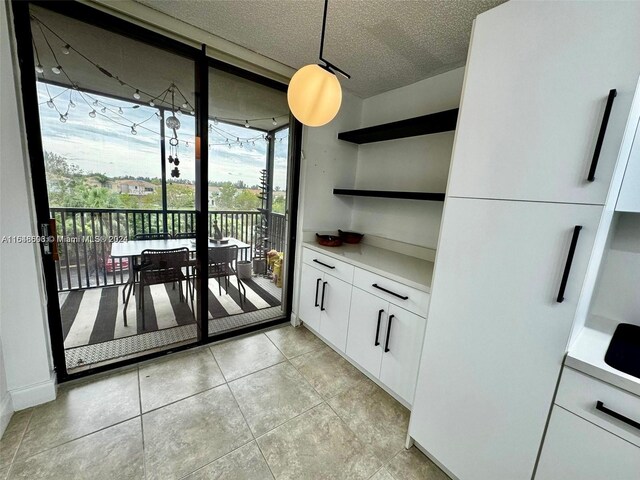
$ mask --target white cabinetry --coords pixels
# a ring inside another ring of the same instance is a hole
[[[474,25],[447,195],[455,196],[598,204],[604,204],[640,70],[640,28],[640,5],[636,2],[553,2],[520,1],[505,3],[478,16]],[[593,182],[587,180],[610,89],[617,89]]]
[[[544,443],[535,478],[537,480],[573,479],[590,480],[610,479],[615,480],[636,480],[640,473],[640,398],[623,390],[616,388],[570,368],[564,368],[559,389]]]
[[[436,262],[436,270],[416,396],[410,424],[410,435],[459,479],[527,479],[531,477],[567,344],[584,277],[602,210],[601,206],[448,198]],[[556,301],[567,264],[570,268],[562,303]],[[581,226],[572,261],[569,254],[575,225]]]
[[[601,480],[605,479],[616,480],[636,480],[640,474],[640,449],[636,446],[572,413],[559,407],[554,406],[536,474],[535,480]]]
[[[362,367],[388,387],[410,405],[413,400],[421,347],[426,319],[390,303],[384,299],[354,287],[351,302],[351,311],[346,354]]]
[[[342,261],[311,248],[304,248],[299,303],[299,317],[305,324],[357,366],[362,369],[407,405],[411,405],[413,401],[430,293]],[[399,261],[392,264],[396,266],[403,264],[398,253],[379,252]],[[380,262],[380,256],[372,261]]]
[[[626,169],[622,186],[616,206],[616,210],[627,212],[640,212],[640,123],[637,127],[633,145]]]
[[[339,349],[344,350],[346,345],[350,301],[351,295],[351,284],[320,270],[319,268],[334,270],[340,274],[344,274],[348,276],[349,266],[352,277],[353,267],[333,260],[329,263],[325,258],[319,259],[320,255],[313,256],[313,258],[303,255],[303,262],[300,289],[299,314],[301,319],[310,327]],[[307,261],[313,262],[315,259],[319,269],[309,265]]]

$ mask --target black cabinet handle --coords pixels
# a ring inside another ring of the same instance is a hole
[[[640,423],[614,411],[608,408],[604,405],[602,401],[596,401],[596,409],[608,415],[629,425],[635,428],[640,430]]]
[[[384,351],[385,353],[390,351],[389,346],[390,337],[392,321],[394,317],[394,315],[390,315],[388,320],[388,324],[387,335],[385,343],[385,347]]]
[[[592,183],[595,179],[595,174],[607,127],[614,100],[617,95],[617,90],[612,88],[609,92],[598,137],[596,143],[592,160],[587,180]]]
[[[394,296],[399,298],[403,300],[407,300],[409,297],[407,296],[403,296],[399,294],[393,292],[377,285],[378,284],[372,284],[373,287],[383,291]]]
[[[314,301],[315,307],[317,307],[319,306],[317,296],[318,298],[319,283],[320,285],[321,279],[322,278],[318,278],[316,284],[315,297]]]
[[[381,324],[381,320],[382,314],[384,311],[385,310],[381,309],[378,314],[377,325],[376,334],[375,339],[374,346],[376,346],[380,345],[379,338],[379,333]]]
[[[582,226],[576,225],[574,229],[570,246],[567,259],[565,265],[563,274],[557,298],[557,303],[562,303],[564,299],[564,295],[573,260],[579,236]]]
[[[313,262],[317,263],[327,268],[331,269],[335,269],[335,266],[331,266],[324,263],[316,259],[313,259]]]
[[[323,311],[327,309],[324,308],[325,288],[328,282],[324,281],[326,282],[323,282],[322,291],[320,308],[322,312]]]

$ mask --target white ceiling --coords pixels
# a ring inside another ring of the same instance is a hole
[[[363,98],[413,83],[417,81],[461,66],[465,63],[473,19],[479,14],[506,0],[329,0],[324,57],[352,75],[351,80],[339,78],[344,88]],[[152,8],[296,69],[306,64],[317,62],[321,29],[324,0],[134,0]]]

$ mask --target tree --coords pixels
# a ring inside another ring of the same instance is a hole
[[[285,213],[286,205],[286,197],[282,196],[278,196],[273,199],[272,206],[272,211],[275,213],[280,213],[284,214]]]
[[[259,207],[261,202],[257,196],[249,190],[246,189],[241,191],[236,195],[234,205],[234,209],[246,211],[249,210],[254,210]]]
[[[218,205],[220,209],[225,210],[229,210],[234,209],[235,199],[237,192],[237,187],[230,182],[226,182],[220,187],[220,191],[218,199]]]

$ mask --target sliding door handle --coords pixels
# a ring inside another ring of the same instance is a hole
[[[324,307],[325,291],[326,286],[328,282],[324,281],[326,282],[323,282],[322,291],[320,308],[322,312],[326,310]]]
[[[380,309],[378,315],[377,322],[377,326],[375,339],[374,346],[379,346],[380,344],[379,339],[379,335],[382,315],[384,311],[383,309]]]
[[[602,401],[596,401],[596,409],[610,416],[631,426],[635,428],[640,430],[640,422],[631,419],[625,416],[606,407]]]
[[[321,278],[318,278],[316,284],[315,296],[314,301],[315,307],[317,307],[319,306],[318,301],[318,297],[319,285],[321,281]]]
[[[595,174],[604,139],[610,116],[614,100],[617,95],[617,90],[612,88],[609,92],[607,102],[605,108],[601,125],[596,143],[590,168],[587,179],[590,183],[595,180]]]
[[[389,347],[390,335],[391,331],[392,321],[395,316],[394,315],[390,315],[388,321],[387,335],[385,343],[385,347],[384,351],[385,353],[390,351]]]
[[[573,260],[579,236],[582,226],[576,225],[574,229],[570,246],[560,286],[558,293],[557,300],[558,303],[562,303],[564,299],[564,295]]]

